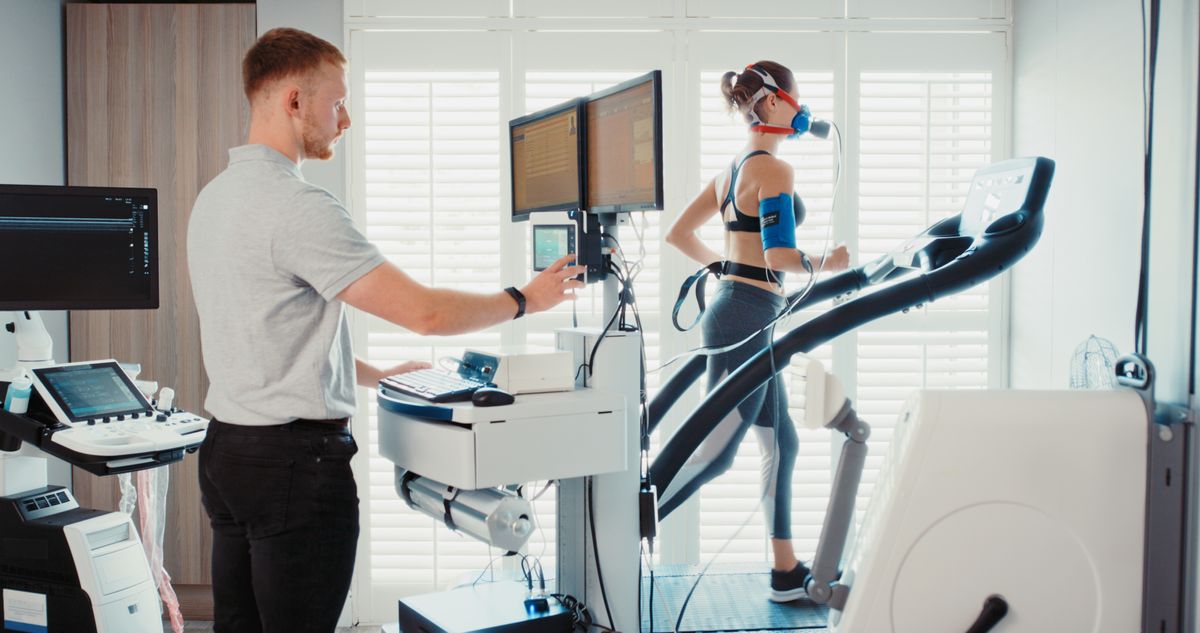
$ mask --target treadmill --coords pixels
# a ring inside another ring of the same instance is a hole
[[[880,318],[951,296],[994,278],[1018,262],[1037,243],[1044,225],[1043,209],[1054,174],[1055,162],[1042,156],[1003,161],[979,169],[973,177],[962,212],[938,222],[874,260],[824,279],[789,297],[788,304],[792,314],[828,299],[843,300],[832,308],[791,330],[726,377],[687,415],[676,434],[666,441],[649,469],[651,483],[664,491],[697,447],[681,438],[706,437],[742,400],[769,380],[775,369],[788,366],[795,355],[807,353],[838,336]],[[850,588],[840,583],[840,564],[854,516],[853,505],[866,456],[867,428],[848,403],[827,426],[846,435],[828,511],[807,587],[811,600],[789,605],[794,609],[818,611],[821,630],[827,606],[842,608]],[[648,436],[689,388],[706,372],[706,356],[696,355],[673,374],[649,405]]]

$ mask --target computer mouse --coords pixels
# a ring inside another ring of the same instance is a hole
[[[514,403],[515,399],[513,395],[501,389],[493,387],[483,387],[474,391],[471,398],[473,405],[481,407],[507,405]]]

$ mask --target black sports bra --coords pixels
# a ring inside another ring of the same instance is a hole
[[[762,154],[771,155],[766,150],[757,150],[746,155],[739,161],[731,162],[729,187],[725,198],[720,208],[721,215],[724,219],[726,208],[732,205],[735,217],[732,221],[725,222],[725,226],[728,230],[736,232],[761,232],[760,220],[758,216],[750,216],[743,213],[738,209],[735,198],[735,189],[738,172],[749,158]],[[797,194],[793,193],[793,199],[795,220],[797,227],[804,221],[806,210],[803,201]]]

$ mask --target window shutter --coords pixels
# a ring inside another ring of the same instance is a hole
[[[863,72],[860,76],[860,114],[859,219],[861,262],[886,252],[930,224],[960,212],[974,171],[992,161],[992,78],[990,73],[893,72]],[[896,416],[908,396],[918,388],[984,388],[989,385],[988,283],[914,310],[927,318],[905,319],[903,315],[890,317],[858,334],[857,411],[872,427],[869,456],[857,507],[860,513],[864,510],[892,434]]]
[[[496,71],[366,71],[364,83],[364,171],[366,234],[390,260],[422,284],[478,292],[493,292],[502,285],[499,272],[500,244],[495,236],[500,224],[500,81]],[[487,547],[405,507],[393,488],[393,463],[379,456],[376,437],[376,405],[369,403],[371,436],[369,493],[371,510],[364,531],[369,533],[372,581],[416,587],[440,587],[486,565],[490,557]],[[498,349],[500,337],[498,328],[461,336],[424,337],[376,318],[359,315],[367,320],[367,361],[384,368],[409,359],[436,360],[445,356],[460,356],[464,348]]]

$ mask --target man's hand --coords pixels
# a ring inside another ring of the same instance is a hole
[[[575,260],[576,255],[568,255],[558,260],[531,280],[529,284],[520,289],[526,300],[526,313],[529,314],[546,310],[569,298],[573,300],[575,296],[573,290],[584,287],[584,282],[572,278],[584,273],[587,269],[582,266],[567,266]]]
[[[389,368],[383,370],[383,376],[392,376],[407,373],[418,370],[432,368],[432,364],[425,361],[408,361],[399,365]]]
[[[390,368],[380,369],[356,357],[356,381],[361,387],[374,388],[380,380],[386,377],[432,367],[430,363],[423,361],[409,361]]]

